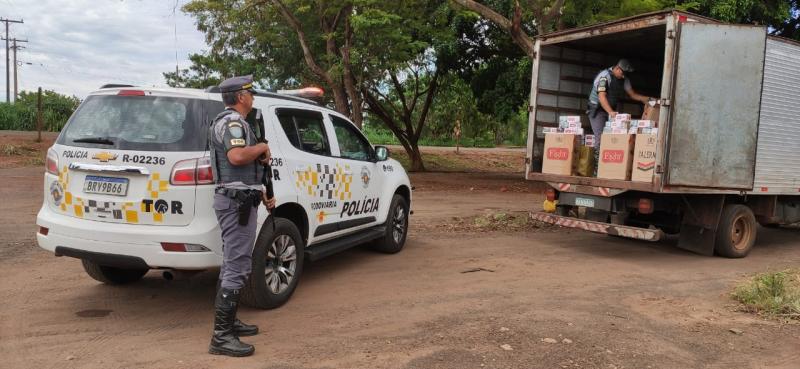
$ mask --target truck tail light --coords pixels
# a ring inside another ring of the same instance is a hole
[[[49,229],[45,227],[40,226],[39,231],[38,233],[44,236],[47,236],[49,232]]]
[[[48,150],[46,157],[46,169],[47,173],[58,175],[58,156],[55,150],[51,149]]]
[[[644,198],[640,198],[638,204],[638,212],[641,214],[652,214],[654,210],[653,205],[653,200]]]
[[[170,183],[175,186],[188,185],[210,184],[213,183],[213,177],[209,156],[196,159],[188,159],[177,162],[173,167],[170,178]]]
[[[556,193],[554,189],[550,188],[545,191],[545,195],[547,200],[550,201],[554,201],[556,198]]]

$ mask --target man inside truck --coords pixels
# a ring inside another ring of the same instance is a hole
[[[605,124],[610,118],[612,119],[616,116],[619,103],[622,99],[625,93],[632,99],[646,104],[650,98],[646,96],[638,94],[633,88],[629,79],[626,78],[625,73],[632,73],[634,69],[630,62],[626,59],[620,59],[615,66],[603,70],[598,73],[593,82],[593,86],[589,96],[589,101],[587,113],[594,134],[596,139],[596,148],[594,152],[595,163],[594,170],[594,176],[596,176],[599,162],[599,149]]]
[[[633,88],[629,80],[624,74],[631,73],[635,70],[627,59],[620,59],[616,65],[610,68],[600,71],[595,78],[593,82],[593,86],[589,96],[589,108],[587,112],[593,132],[599,145],[605,124],[610,118],[612,119],[616,116],[619,103],[622,99],[625,93],[632,99],[643,103],[644,104],[648,103],[650,97],[638,94]]]

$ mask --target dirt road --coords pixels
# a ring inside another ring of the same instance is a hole
[[[699,256],[674,248],[675,240],[655,244],[618,239],[581,232],[532,228],[519,232],[486,232],[448,227],[449,222],[487,213],[523,212],[542,204],[536,189],[519,174],[415,174],[414,215],[407,247],[397,255],[382,255],[358,248],[309,265],[291,302],[275,311],[241,310],[242,320],[259,324],[264,332],[247,340],[257,346],[254,357],[236,359],[206,355],[211,326],[215,273],[207,272],[188,280],[166,281],[153,271],[140,283],[123,287],[102,286],[85,275],[77,259],[55,257],[34,245],[35,215],[41,202],[41,168],[0,169],[3,211],[0,215],[0,355],[3,368],[525,368],[800,368],[800,325],[781,325],[738,312],[728,296],[732,286],[748,273],[800,265],[800,242],[797,231],[760,229],[759,243],[749,257],[739,260]]]

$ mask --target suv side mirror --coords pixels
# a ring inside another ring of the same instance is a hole
[[[375,146],[375,155],[376,161],[384,161],[388,159],[389,155],[389,151],[387,147],[383,146]]]

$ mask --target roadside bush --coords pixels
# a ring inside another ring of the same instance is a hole
[[[15,103],[0,103],[0,130],[18,130],[29,131],[36,130],[36,122],[37,92],[31,92],[23,91]],[[48,131],[57,132],[61,130],[80,102],[77,97],[63,95],[49,90],[45,90],[42,95],[43,123],[43,130]]]
[[[733,298],[741,303],[746,311],[756,313],[771,318],[800,320],[800,270],[786,270],[788,271],[772,272],[758,274],[751,279],[737,286],[733,294]]]

